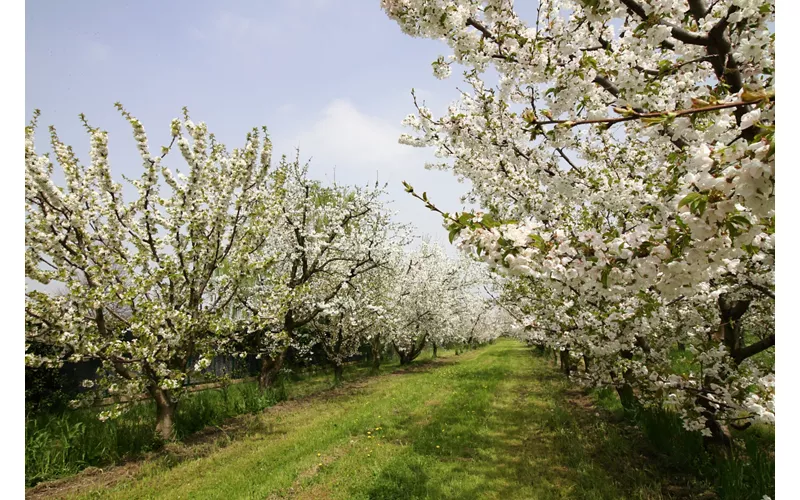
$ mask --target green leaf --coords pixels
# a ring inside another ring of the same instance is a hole
[[[455,227],[449,230],[449,242],[452,244],[454,240],[458,235],[460,233],[461,229],[460,227]]]
[[[601,281],[604,288],[608,288],[608,278],[612,267],[611,265],[607,265],[602,271],[601,276]]]
[[[468,222],[474,218],[474,214],[466,212],[464,212],[457,218],[458,222],[465,226]]]

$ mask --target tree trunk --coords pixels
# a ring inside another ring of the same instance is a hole
[[[343,365],[339,363],[335,363],[334,366],[334,383],[337,385],[342,383],[343,381]]]
[[[571,371],[570,360],[570,353],[569,349],[565,349],[560,352],[561,366],[562,371],[569,377]]]
[[[421,339],[417,341],[412,345],[410,350],[402,352],[401,351],[396,344],[393,344],[400,358],[400,365],[406,365],[418,357],[421,352],[424,348],[426,344],[427,340],[427,333]],[[417,332],[420,330],[417,326]]]
[[[433,358],[437,358],[437,344],[435,342],[431,345],[433,345]]]
[[[379,373],[380,369],[381,359],[381,348],[380,337],[376,336],[371,340],[372,352],[372,362],[371,373],[375,374]]]
[[[629,411],[633,410],[636,405],[636,398],[631,385],[627,382],[615,388],[617,392],[624,410]]]
[[[588,355],[584,354],[583,356],[584,366],[584,371],[587,372],[589,371],[590,365],[590,358]]]
[[[616,386],[616,390],[620,399],[621,404],[626,412],[630,412],[636,408],[637,404],[637,400],[631,383],[633,376],[631,369],[626,369],[623,373],[623,383]],[[620,356],[625,359],[629,360],[633,359],[633,351],[621,351]],[[616,374],[613,372],[610,373],[612,380],[616,380]]]
[[[718,297],[718,305],[721,322],[718,330],[713,336],[716,341],[721,342],[727,347],[735,364],[739,363],[740,353],[744,347],[744,333],[742,327],[742,319],[750,305],[750,300],[728,300],[725,294]],[[706,427],[711,432],[711,436],[704,439],[705,446],[718,449],[722,448],[728,454],[732,454],[732,441],[729,429],[716,419],[717,409],[713,407],[710,401],[703,397],[698,397],[695,402],[706,410],[701,413],[706,419]],[[703,381],[704,388],[709,388],[713,384],[724,385],[716,377],[706,376]]]
[[[156,405],[156,422],[155,433],[162,441],[171,441],[175,439],[174,421],[177,402],[173,402],[168,391],[160,388],[155,385],[151,385],[148,390]]]
[[[286,351],[284,350],[281,354],[274,358],[268,355],[263,355],[261,361],[261,369],[259,377],[259,388],[262,392],[269,388],[274,386],[285,359]]]

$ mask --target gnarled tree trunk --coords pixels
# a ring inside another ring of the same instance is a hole
[[[148,390],[156,405],[156,422],[155,433],[162,441],[171,441],[176,439],[174,425],[175,414],[177,407],[177,402],[173,402],[168,391],[160,388],[156,385],[151,385]]]

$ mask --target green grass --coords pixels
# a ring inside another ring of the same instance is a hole
[[[653,439],[668,425],[657,418],[649,424],[642,420],[639,428],[602,407],[614,401],[610,394],[600,394],[599,402],[578,390],[547,359],[514,341],[503,339],[492,345],[457,356],[448,353],[437,363],[415,362],[410,368],[367,378],[351,370],[351,382],[331,391],[284,403],[252,417],[251,431],[203,454],[186,453],[181,460],[168,457],[149,460],[114,481],[83,479],[81,485],[68,491],[80,498],[330,498],[331,499],[502,498],[502,499],[668,499],[668,498],[714,498],[715,487],[721,498],[750,498],[734,496],[726,488],[738,485],[732,478],[722,489],[697,471],[700,462],[680,463],[654,451]],[[753,478],[769,468],[769,460],[761,464],[729,462],[728,470],[721,467],[715,479],[727,475],[738,480],[741,495],[752,491],[759,499],[766,491]],[[661,445],[692,446],[689,442],[662,439]]]
[[[57,415],[40,415],[26,420],[26,484],[32,485],[41,481],[73,474],[88,466],[102,466],[119,462],[159,448],[160,444],[154,436],[155,410],[153,403],[143,403],[135,406],[119,418],[105,422],[98,420],[95,410],[68,411]],[[179,438],[184,438],[208,426],[216,426],[232,416],[259,411],[285,399],[285,392],[282,387],[264,394],[259,391],[255,383],[243,383],[229,386],[222,389],[208,390],[192,394],[179,404],[176,419],[176,433]]]
[[[140,469],[134,479],[125,479],[110,488],[83,488],[82,498],[278,498],[283,497],[349,499],[454,498],[504,498],[545,499],[670,498],[662,493],[669,479],[647,463],[621,429],[593,415],[594,410],[569,402],[573,398],[588,400],[542,359],[520,344],[506,339],[493,345],[457,356],[449,355],[439,363],[419,364],[403,372],[365,379],[327,394],[279,406],[261,415],[261,430],[204,456],[175,463],[155,460]]]
[[[626,414],[612,390],[594,391],[594,399],[598,406],[609,412],[619,421],[624,421],[635,426],[635,434],[639,435],[644,451],[665,471],[669,471],[696,488],[707,487],[712,488],[720,500],[760,500],[765,493],[774,499],[775,472],[774,449],[775,441],[774,428],[761,426],[744,431],[733,431],[734,448],[732,457],[721,456],[717,453],[709,453],[704,446],[700,433],[686,431],[679,416],[674,412],[659,408],[640,408],[632,413]]]
[[[40,414],[26,419],[26,487],[44,481],[72,475],[89,466],[106,466],[141,456],[161,447],[153,433],[155,422],[155,408],[151,401],[137,405],[117,419],[104,422],[98,421],[97,410],[68,411],[56,414]],[[328,389],[332,386],[333,376],[330,368],[318,368],[310,370],[288,372],[279,387],[262,395],[255,382],[232,384],[224,388],[192,393],[179,404],[175,422],[177,439],[184,439],[209,426],[218,426],[232,417],[261,411],[283,400],[305,397]],[[354,381],[369,375],[369,365],[352,364],[345,369],[344,381]],[[381,373],[387,373],[398,368],[398,363],[391,359],[381,366]],[[429,348],[420,355],[419,361],[430,360],[432,352]],[[440,348],[441,353],[452,353]]]

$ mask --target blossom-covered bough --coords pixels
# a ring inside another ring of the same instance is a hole
[[[205,368],[230,335],[233,326],[226,312],[265,239],[279,214],[281,196],[269,169],[271,145],[265,130],[248,133],[244,147],[229,152],[208,133],[205,123],[193,123],[187,114],[171,123],[172,143],[158,155],[151,153],[142,124],[118,104],[118,109],[130,123],[142,162],[142,176],[132,182],[138,195],[130,202],[123,201],[122,186],[114,181],[108,157],[108,134],[82,119],[91,140],[90,163],[83,166],[70,147],[61,142],[54,128],[50,128],[51,146],[66,181],[58,187],[52,179],[54,165],[48,155],[38,155],[33,142],[38,110],[26,132],[25,159],[26,239],[26,279],[44,284],[61,282],[66,292],[60,295],[34,290],[26,292],[26,342],[55,346],[61,353],[55,357],[37,357],[28,350],[25,363],[56,365],[64,361],[102,360],[102,376],[93,382],[112,396],[118,396],[121,403],[101,416],[116,416],[133,396],[146,390],[157,404],[156,432],[165,439],[173,438],[173,421],[178,398],[187,378]],[[187,166],[186,175],[174,172],[164,161],[176,145]]]
[[[541,0],[533,19],[523,21],[508,0],[382,0],[382,8],[407,34],[444,40],[453,52],[432,62],[436,77],[448,78],[451,64],[462,65],[468,90],[439,118],[414,98],[417,111],[403,121],[414,133],[401,136],[401,143],[432,147],[443,161],[429,167],[447,169],[473,182],[468,198],[481,204],[489,213],[442,214],[454,240],[509,278],[507,299],[536,341],[567,353],[566,359],[584,359],[584,371],[575,375],[584,382],[617,387],[624,404],[670,404],[683,415],[685,426],[728,443],[727,425],[741,427],[774,420],[774,369],[769,350],[774,344],[774,136],[775,126],[773,1],[749,0]],[[691,370],[675,369],[676,349],[691,362]],[[434,204],[409,185],[407,190],[438,212]]]

